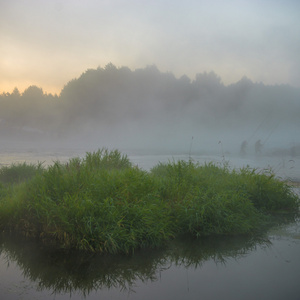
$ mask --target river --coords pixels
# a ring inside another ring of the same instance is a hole
[[[6,300],[23,299],[73,299],[194,299],[278,299],[300,300],[300,219],[293,221],[281,221],[268,232],[254,238],[236,237],[204,238],[196,241],[187,239],[173,241],[163,249],[139,251],[130,256],[119,255],[115,256],[83,253],[76,251],[65,251],[44,246],[37,241],[21,239],[17,237],[0,235],[0,299]],[[300,159],[293,157],[249,157],[245,158],[217,155],[151,153],[134,151],[127,151],[128,157],[136,165],[147,170],[159,162],[181,159],[191,159],[200,163],[212,161],[218,164],[225,164],[232,168],[239,168],[247,165],[261,172],[271,169],[278,177],[295,183],[300,181]],[[0,154],[0,165],[24,162],[50,164],[57,160],[65,161],[74,156],[84,157],[84,149],[30,149],[20,151],[16,149],[1,149]],[[297,185],[293,190],[300,195],[300,189]]]

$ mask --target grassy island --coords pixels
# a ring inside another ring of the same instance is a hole
[[[86,154],[85,158],[74,158],[63,164],[58,161],[46,168],[40,165],[19,164],[0,168],[0,231],[9,231],[21,233],[31,237],[37,237],[47,242],[55,242],[63,247],[89,250],[106,253],[128,253],[143,247],[157,247],[176,237],[187,234],[197,237],[213,235],[248,235],[257,232],[270,221],[270,215],[277,212],[288,212],[297,214],[299,210],[299,199],[290,186],[269,174],[260,174],[248,168],[237,170],[230,170],[227,166],[220,167],[212,163],[200,165],[191,161],[181,161],[158,164],[148,172],[132,165],[127,157],[116,150],[101,149],[96,152]]]

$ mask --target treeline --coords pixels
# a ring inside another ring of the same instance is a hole
[[[3,93],[0,97],[0,136],[36,136],[41,137],[64,138],[80,134],[100,137],[115,132],[122,134],[130,133],[161,134],[177,134],[205,128],[220,130],[233,130],[237,128],[254,128],[262,122],[266,126],[274,126],[278,120],[284,120],[284,126],[300,126],[300,90],[289,86],[266,86],[260,83],[254,83],[245,77],[236,83],[228,86],[224,85],[219,77],[214,72],[197,74],[193,81],[185,75],[179,78],[170,73],[162,73],[155,66],[151,66],[133,71],[126,67],[118,68],[112,64],[108,64],[105,68],[89,69],[78,78],[72,80],[66,84],[59,95],[45,94],[41,88],[34,86],[30,86],[21,94],[17,88],[11,93]]]

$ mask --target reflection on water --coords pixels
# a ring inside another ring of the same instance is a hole
[[[134,292],[134,286],[137,281],[145,283],[159,280],[160,274],[172,266],[200,268],[205,261],[212,260],[217,264],[225,265],[228,259],[237,259],[242,257],[259,246],[264,247],[270,246],[270,241],[264,237],[250,238],[208,238],[200,240],[187,239],[174,241],[164,249],[158,250],[146,250],[140,251],[131,256],[119,255],[104,255],[75,251],[60,250],[44,246],[37,241],[28,240],[10,236],[2,236],[0,245],[2,263],[8,265],[16,263],[21,270],[24,277],[37,284],[39,290],[51,290],[55,293],[68,293],[72,294],[79,291],[83,295],[87,295],[93,290],[116,288],[121,291],[127,291]]]
[[[94,299],[162,299],[237,299],[300,299],[292,297],[299,295],[300,289],[298,282],[300,274],[300,259],[299,220],[298,222],[279,226],[267,235],[252,237],[214,237],[197,240],[186,238],[174,241],[167,245],[164,249],[139,251],[132,256],[118,255],[105,255],[76,251],[69,251],[47,247],[34,240],[21,239],[17,237],[4,235],[0,236],[0,273],[1,277],[0,294],[6,295],[6,299],[17,299],[16,295],[22,295],[22,299]],[[253,295],[258,287],[263,296],[258,298]],[[283,293],[290,296],[286,298],[276,298]],[[271,292],[270,287],[279,281],[281,285],[274,285]],[[238,284],[246,285],[241,291]],[[218,282],[219,286],[214,287],[213,281]],[[262,280],[259,287],[256,279]],[[12,282],[7,281],[10,276]],[[233,293],[234,289],[239,290]]]

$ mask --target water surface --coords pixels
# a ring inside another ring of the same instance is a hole
[[[0,292],[4,299],[71,299],[138,299],[299,299],[300,288],[299,284],[300,272],[300,242],[299,219],[297,222],[278,226],[269,231],[266,235],[254,238],[236,237],[208,238],[195,241],[188,239],[172,242],[166,248],[158,250],[143,250],[129,256],[120,255],[116,256],[86,253],[75,251],[65,251],[45,246],[36,241],[23,240],[19,238],[1,236],[0,253]]]

